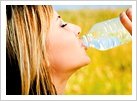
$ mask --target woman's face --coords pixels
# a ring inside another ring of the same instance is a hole
[[[56,11],[54,11],[53,17],[51,21],[50,29],[47,36],[47,50],[49,57],[50,64],[52,64],[52,67],[55,71],[60,72],[66,72],[76,70],[76,69],[89,63],[90,62],[90,58],[86,55],[85,49],[82,45],[78,37],[78,35],[81,31],[81,29],[80,27],[70,23],[64,23],[60,16],[58,15]]]

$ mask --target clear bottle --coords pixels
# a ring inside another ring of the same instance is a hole
[[[88,33],[88,34],[83,35],[82,38],[83,45],[87,47],[91,47],[95,48],[99,50],[107,50],[117,46],[121,45],[130,41],[131,40],[131,36],[130,34],[125,28],[122,24],[119,17],[118,18],[114,18],[106,21],[95,24]]]

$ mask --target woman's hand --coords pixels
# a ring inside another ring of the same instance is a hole
[[[120,15],[120,19],[125,28],[128,30],[131,35],[132,35],[132,9],[130,8],[125,11],[127,12],[122,12]]]

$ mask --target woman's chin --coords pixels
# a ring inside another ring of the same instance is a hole
[[[79,64],[79,67],[82,67],[88,65],[91,61],[91,59],[87,56],[83,58]]]
[[[86,56],[85,60],[85,64],[84,62],[83,66],[88,65],[91,61],[90,57]]]

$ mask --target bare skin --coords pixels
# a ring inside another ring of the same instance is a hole
[[[83,66],[84,66],[90,63],[90,59],[88,55],[86,53],[85,49],[80,40],[78,37],[80,32],[81,32],[81,28],[78,26],[71,23],[66,22],[61,18],[55,10],[51,22],[51,26],[49,32],[47,36],[47,51],[49,58],[50,64],[49,68],[52,82],[54,84],[57,91],[57,95],[58,93],[59,95],[64,93],[64,90],[67,82],[70,76],[77,70]]]
[[[128,30],[131,35],[132,35],[132,9],[130,8],[125,11],[127,12],[122,12],[120,15],[120,19],[125,28]]]

